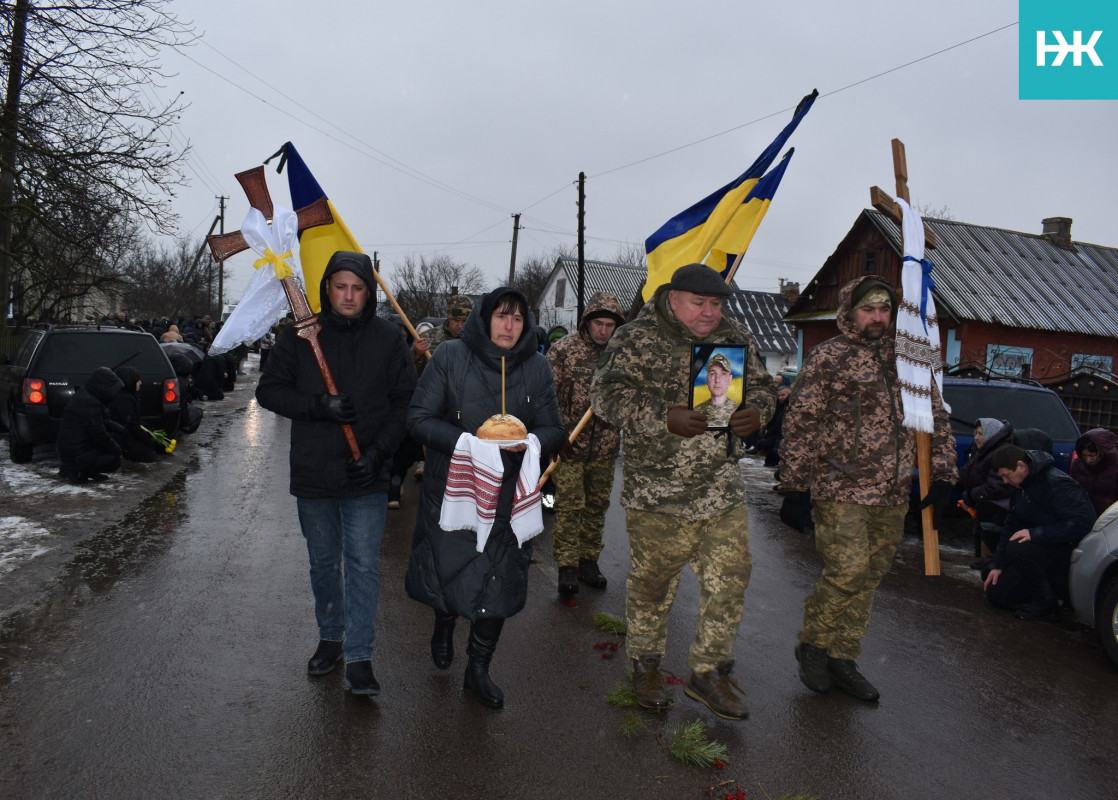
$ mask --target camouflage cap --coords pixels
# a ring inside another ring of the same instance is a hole
[[[730,363],[727,357],[721,353],[717,353],[711,357],[707,363],[707,368],[708,372],[712,365],[717,365],[724,369],[728,373],[732,375],[733,373]]]
[[[455,295],[449,298],[447,306],[447,317],[457,319],[464,319],[468,317],[474,305],[468,296],[462,295]]]

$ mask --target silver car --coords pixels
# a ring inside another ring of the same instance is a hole
[[[1086,625],[1096,628],[1102,648],[1113,663],[1118,667],[1118,502],[1106,510],[1098,519],[1092,529],[1072,551],[1069,578],[1070,597],[1078,620]]]

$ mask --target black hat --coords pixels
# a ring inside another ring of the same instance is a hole
[[[732,288],[725,282],[717,271],[705,265],[698,263],[692,263],[679,268],[673,273],[670,285],[671,290],[685,291],[700,295],[725,297],[733,294]]]

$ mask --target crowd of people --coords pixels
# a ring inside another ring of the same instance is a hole
[[[663,668],[670,614],[684,566],[699,580],[700,596],[683,693],[728,720],[748,717],[745,693],[733,677],[735,640],[752,568],[746,488],[734,441],[760,441],[779,460],[778,491],[807,502],[823,569],[805,604],[794,655],[801,681],[815,693],[836,688],[870,703],[881,694],[857,666],[877,587],[889,571],[902,536],[914,474],[915,434],[903,426],[892,331],[896,289],[871,275],[842,287],[836,337],[810,351],[794,387],[783,386],[765,370],[747,327],[721,312],[729,288],[714,271],[698,263],[679,268],[628,324],[616,295],[593,294],[574,332],[553,335],[538,328],[523,294],[503,286],[478,298],[450,297],[445,323],[412,341],[401,328],[377,316],[372,266],[364,254],[337,252],[321,282],[321,343],[336,384],[328,390],[310,349],[289,329],[276,338],[255,393],[261,405],[291,419],[290,484],[307,549],[319,640],[306,671],[323,676],[344,660],[346,688],[372,697],[382,690],[373,670],[379,551],[389,507],[399,507],[401,483],[413,463],[422,477],[405,592],[432,610],[430,653],[435,669],[451,668],[459,619],[468,627],[462,688],[487,707],[502,708],[506,698],[490,673],[505,623],[525,607],[534,537],[542,531],[541,472],[554,460],[555,518],[552,545],[560,599],[609,584],[599,565],[616,458],[621,457],[630,567],[625,583],[626,650],[637,704],[663,710],[675,702]],[[1118,492],[1118,445],[1110,432],[1090,430],[1080,442],[1079,480],[1060,473],[1042,450],[1022,450],[1005,420],[978,420],[975,451],[961,471],[956,468],[955,444],[943,403],[933,396],[932,488],[921,502],[941,518],[956,487],[976,513],[976,539],[991,551],[982,576],[990,603],[1012,608],[1024,619],[1048,618],[1067,595],[1058,580],[1061,561]],[[483,426],[510,414],[523,426],[513,438],[484,438]],[[696,352],[706,394],[695,402]]]

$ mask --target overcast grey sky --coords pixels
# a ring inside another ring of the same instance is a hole
[[[577,173],[587,173],[587,257],[610,260],[620,247],[641,242],[670,217],[743,172],[787,122],[798,99],[817,87],[821,97],[790,140],[796,154],[737,276],[742,288],[776,292],[780,277],[806,284],[847,233],[877,184],[893,194],[892,137],[906,143],[913,203],[948,208],[956,220],[1037,233],[1045,216],[1072,216],[1075,240],[1118,246],[1115,137],[1118,102],[1017,100],[1017,0],[791,2],[777,3],[641,0],[568,0],[556,3],[341,0],[318,4],[285,0],[258,3],[175,0],[174,11],[204,34],[199,44],[163,61],[176,75],[164,89],[190,99],[178,135],[192,144],[188,187],[177,199],[183,231],[200,237],[217,214],[217,194],[227,195],[226,230],[238,228],[248,206],[232,174],[256,165],[291,139],[367,253],[378,251],[386,278],[404,257],[442,253],[482,268],[493,286],[507,279],[514,213],[521,213],[520,258],[576,242]],[[237,299],[252,269],[246,254],[231,259],[227,299]],[[268,172],[274,200],[288,205],[286,177]]]

